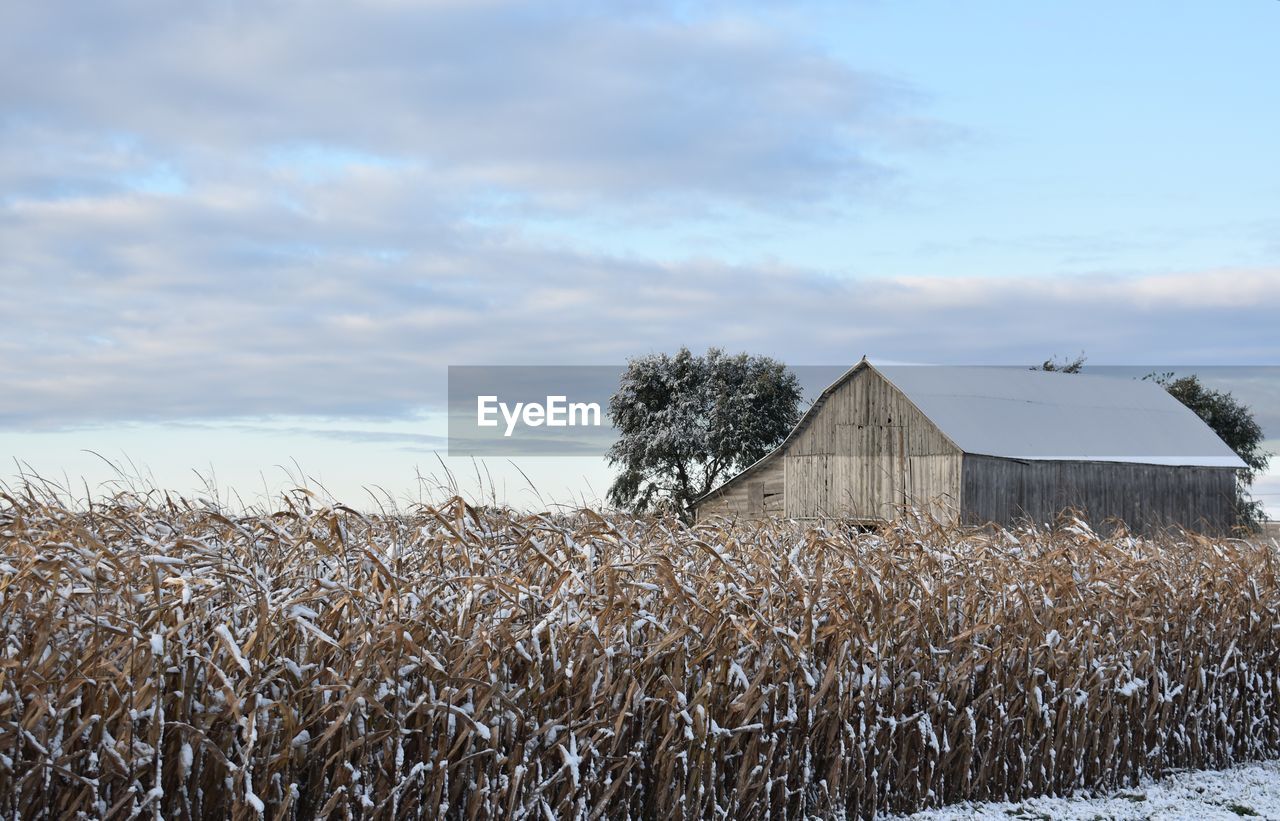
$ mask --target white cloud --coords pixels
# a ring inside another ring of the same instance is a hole
[[[398,415],[440,400],[445,365],[468,363],[613,363],[649,350],[714,344],[778,355],[799,365],[852,362],[864,352],[929,361],[1036,361],[1056,352],[1085,349],[1096,362],[1222,362],[1220,351],[1249,351],[1254,361],[1275,360],[1280,344],[1267,334],[1280,301],[1280,278],[1268,271],[1243,272],[1252,302],[1220,310],[1187,304],[1185,293],[1220,290],[1220,272],[1179,273],[1176,287],[1162,292],[1150,277],[1095,276],[1050,282],[1037,279],[847,279],[781,266],[727,266],[708,261],[662,264],[549,249],[502,228],[470,226],[418,191],[427,175],[372,173],[323,183],[295,182],[281,189],[309,203],[303,211],[285,207],[238,181],[176,197],[125,192],[75,200],[23,201],[10,205],[0,226],[8,298],[0,307],[1,424],[11,427],[62,425],[106,420],[238,416],[256,414]],[[370,251],[395,248],[389,261]]]
[[[770,210],[829,196],[887,173],[874,155],[919,139],[899,132],[903,119],[918,121],[924,135],[933,130],[908,90],[813,51],[790,36],[742,16],[676,16],[655,5],[653,11],[584,9],[557,3],[522,6],[511,3],[381,6],[347,3],[96,3],[90,8],[53,3],[10,6],[0,27],[0,98],[6,101],[8,128],[52,134],[52,161],[74,156],[104,172],[146,163],[144,147],[192,166],[227,155],[273,162],[294,150],[305,165],[320,154],[424,162],[457,185],[506,191],[527,205],[563,208],[614,206],[646,200],[698,208],[718,199]],[[95,136],[136,147],[93,146]],[[26,185],[49,189],[49,181],[29,174]]]

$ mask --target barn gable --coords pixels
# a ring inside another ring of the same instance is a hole
[[[783,442],[772,452],[700,500],[699,515],[781,515],[804,518],[834,516],[862,519],[885,518],[903,505],[948,500],[954,508],[960,489],[961,451],[909,400],[864,359],[822,393]]]

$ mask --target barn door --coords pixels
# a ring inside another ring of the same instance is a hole
[[[758,517],[764,514],[764,480],[753,480],[748,482],[747,488],[748,492],[748,514],[754,517]]]
[[[891,519],[899,517],[912,502],[910,490],[910,444],[909,429],[907,425],[886,425],[885,430],[886,437],[885,484],[885,492],[883,496],[882,517]]]
[[[909,426],[903,425],[898,428],[898,471],[897,475],[898,481],[897,491],[899,510],[904,510],[913,504],[911,489],[911,470]]]

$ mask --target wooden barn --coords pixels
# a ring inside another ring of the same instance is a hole
[[[698,519],[719,515],[750,518],[772,516],[882,520],[909,506],[930,511],[943,520],[970,524],[1052,520],[1066,507],[1082,510],[1095,525],[1115,516],[1137,531],[1172,525],[1207,531],[1224,531],[1234,525],[1235,472],[1245,464],[1205,423],[1155,383],[1133,379],[1006,368],[919,366],[872,366],[865,358],[824,391],[784,441],[769,454],[699,500]]]

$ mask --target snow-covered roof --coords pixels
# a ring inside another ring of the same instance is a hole
[[[1198,416],[1153,382],[1123,377],[1036,371],[1018,367],[872,366],[901,391],[964,453],[1031,460],[1077,460],[1242,468],[1246,465]]]

